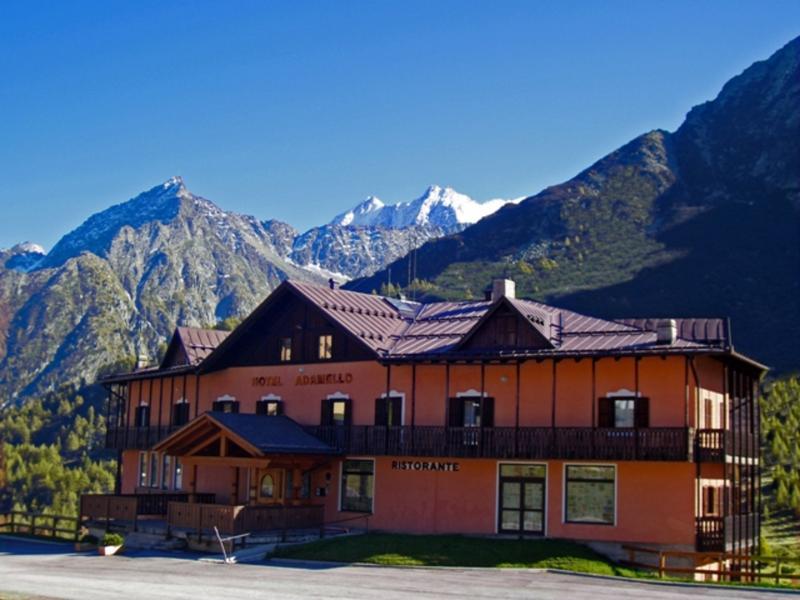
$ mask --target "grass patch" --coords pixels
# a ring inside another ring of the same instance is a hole
[[[323,540],[300,546],[279,548],[274,556],[294,559],[345,562],[357,562],[391,566],[441,566],[464,567],[528,568],[556,568],[596,574],[634,576],[636,572],[616,565],[587,547],[576,543],[554,540],[514,540],[482,538],[453,535],[409,535],[373,533],[363,535]]]

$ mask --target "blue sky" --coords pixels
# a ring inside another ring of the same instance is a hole
[[[122,201],[174,175],[182,175],[190,189],[229,210],[284,220],[301,229],[324,222],[372,193],[389,202],[413,199],[432,183],[450,185],[476,199],[529,195],[569,177],[629,139],[652,128],[676,129],[691,106],[714,97],[724,82],[800,34],[800,2],[762,1],[470,2],[466,1],[174,2],[4,2],[0,8],[0,248],[28,239],[49,246],[92,213]]]

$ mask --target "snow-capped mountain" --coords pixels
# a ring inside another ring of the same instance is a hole
[[[286,223],[225,211],[209,200],[190,192],[180,177],[174,177],[132,198],[89,217],[84,223],[64,236],[46,255],[42,247],[27,242],[0,252],[0,397],[22,397],[48,390],[59,384],[92,379],[105,364],[143,352],[155,357],[158,346],[176,325],[209,326],[225,318],[245,315],[285,278],[321,282],[332,276],[340,281],[371,274],[430,239],[460,230],[484,211],[492,210],[503,203],[480,204],[450,189],[432,186],[423,196],[410,202],[387,206],[374,197],[326,225],[301,233]]]
[[[352,209],[338,215],[327,224],[309,230],[295,238],[288,258],[294,263],[341,280],[367,276],[432,239],[458,232],[510,203],[516,203],[522,200],[492,200],[480,203],[448,187],[432,185],[419,197],[410,201],[388,205],[375,196],[370,196]]]
[[[0,251],[0,258],[6,268],[16,270],[22,272],[27,272],[38,267],[44,258],[46,253],[43,247],[37,244],[27,241],[13,246],[10,250],[4,251]]]
[[[430,226],[448,231],[455,231],[474,223],[498,210],[508,203],[520,202],[521,198],[516,200],[495,199],[480,203],[450,187],[443,187],[433,185],[428,187],[423,195],[412,201],[388,205],[375,196],[371,196],[351,210],[336,216],[329,224],[334,225],[356,227],[381,227],[399,229],[416,226]]]

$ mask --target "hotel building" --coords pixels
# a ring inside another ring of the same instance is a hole
[[[157,514],[175,528],[233,532],[342,524],[394,532],[540,536],[594,542],[632,543],[689,550],[749,553],[757,548],[759,529],[759,429],[758,382],[766,367],[734,351],[727,319],[601,319],[515,297],[512,281],[497,279],[485,301],[419,303],[291,281],[284,282],[231,333],[178,327],[159,366],[105,378],[109,394],[107,446],[120,452],[116,496],[84,498],[83,514],[118,518]]]

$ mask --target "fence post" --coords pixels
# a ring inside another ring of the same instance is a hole
[[[665,570],[666,564],[666,556],[663,552],[659,552],[658,565],[658,574],[659,578],[663,578]]]
[[[777,559],[776,557],[775,574],[775,584],[779,586],[780,580],[780,574],[781,560],[779,556]]]
[[[10,533],[16,533],[15,522],[15,513],[12,509],[12,511],[10,514]]]
[[[34,536],[36,535],[36,521],[37,515],[32,513],[31,516],[30,534]]]

